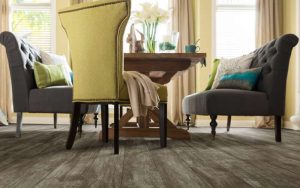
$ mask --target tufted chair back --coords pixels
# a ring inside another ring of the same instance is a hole
[[[257,85],[257,90],[267,93],[269,100],[269,107],[270,115],[277,115],[279,116],[284,115],[285,105],[286,83],[289,64],[291,53],[293,48],[297,45],[298,41],[298,37],[292,34],[288,34],[282,36],[277,39],[270,42],[255,51],[255,56],[251,65],[252,68],[257,67],[263,67],[261,75]]]
[[[0,35],[0,43],[5,46],[7,54],[9,65],[11,77],[13,96],[14,112],[25,112],[29,110],[29,94],[31,89],[36,88],[36,85],[34,77],[33,66],[34,61],[41,61],[41,58],[39,54],[39,50],[35,48],[22,39],[17,38],[13,33],[9,32],[2,32]]]

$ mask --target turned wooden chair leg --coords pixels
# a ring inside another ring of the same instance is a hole
[[[98,113],[94,113],[94,116],[95,128],[97,128],[98,122]]]
[[[23,118],[23,114],[24,113],[21,112],[17,113],[17,121],[16,132],[16,136],[17,138],[21,137],[22,128],[23,124],[23,120],[22,122]]]
[[[72,147],[74,143],[77,131],[77,127],[78,127],[81,116],[80,118],[80,110],[81,104],[79,103],[74,103],[74,110],[72,116],[72,123],[71,123],[68,137],[66,145],[66,149],[72,149]]]
[[[231,131],[230,130],[231,124],[231,118],[233,117],[229,116],[228,115],[227,122],[227,132]]]
[[[82,134],[82,127],[84,123],[84,120],[85,116],[86,115],[82,114],[81,113],[79,121],[78,128],[79,137],[81,138]]]
[[[165,103],[160,103],[159,106],[159,119],[160,135],[160,144],[161,148],[163,148],[167,147],[167,104]]]
[[[211,121],[210,125],[211,127],[211,133],[213,137],[214,139],[216,135],[216,134],[217,120],[216,122],[217,118],[217,115],[210,115]]]
[[[189,130],[190,126],[191,119],[189,114],[187,114],[186,117],[186,122],[187,130]]]
[[[117,103],[114,103],[114,154],[119,154],[119,103],[115,102]]]
[[[108,138],[109,131],[108,127],[109,123],[109,111],[108,106],[107,104],[103,104],[102,106],[101,104],[101,113],[102,129],[102,139],[103,143],[107,143],[109,139]]]
[[[281,131],[282,125],[281,116],[275,116],[275,138],[276,142],[281,142]]]
[[[54,129],[58,128],[57,127],[57,113],[54,113]]]

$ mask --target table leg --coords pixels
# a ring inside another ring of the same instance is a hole
[[[159,129],[159,115],[158,110],[149,110],[149,114],[148,117],[142,118],[137,118],[140,119],[136,122],[128,122],[134,117],[131,109],[130,109],[121,117],[120,122],[120,137],[142,137],[155,138],[159,138],[160,134]],[[188,140],[190,139],[190,135],[188,131],[180,128],[177,128],[171,121],[167,120],[167,135],[169,138],[176,139]],[[114,128],[110,128],[109,131],[109,139],[113,139],[114,132]],[[101,138],[101,133],[100,136]]]

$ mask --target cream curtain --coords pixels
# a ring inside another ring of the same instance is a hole
[[[179,124],[184,125],[185,118],[182,112],[182,100],[185,96],[195,92],[196,90],[196,69],[197,68],[193,67],[188,70],[174,77],[168,85],[168,116],[171,121],[175,124]],[[170,0],[171,4],[172,12],[172,27],[173,31],[178,31],[180,34],[178,49],[179,52],[184,52],[185,45],[190,44],[195,42],[194,24],[193,7],[191,0]]]
[[[13,112],[12,102],[11,83],[9,70],[7,60],[7,56],[4,47],[0,45],[0,108],[6,115],[9,122],[12,122]],[[8,4],[9,4],[8,0],[0,0],[0,32],[7,31],[8,29],[8,23],[9,9]]]
[[[256,44],[257,48],[258,48],[268,42],[278,37],[282,34],[283,28],[283,9],[282,11],[283,4],[282,0],[257,0],[256,5]],[[255,126],[259,128],[270,128],[274,127],[274,117],[256,117],[256,121]]]

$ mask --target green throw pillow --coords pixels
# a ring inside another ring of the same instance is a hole
[[[52,86],[64,85],[68,85],[67,79],[65,78],[64,69],[64,65],[62,64],[51,65],[47,65],[37,62],[35,62],[34,65],[34,74],[36,82],[38,88],[44,88]]]
[[[208,83],[206,89],[205,89],[206,91],[211,89],[214,82],[215,77],[218,69],[218,67],[220,63],[220,59],[215,59],[213,62],[212,68]]]

